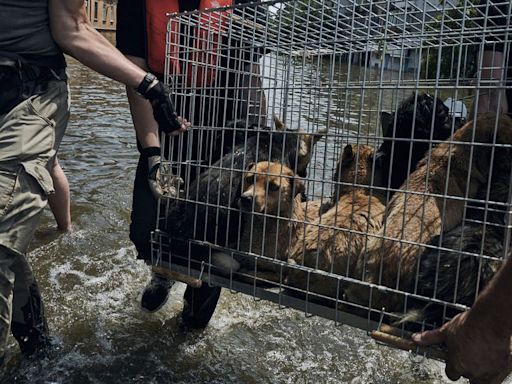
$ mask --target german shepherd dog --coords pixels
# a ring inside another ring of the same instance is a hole
[[[492,165],[491,161],[494,151],[496,159],[506,155],[507,149],[497,147],[493,150],[489,143],[512,144],[512,120],[506,116],[497,117],[492,114],[482,114],[473,122],[467,123],[453,134],[451,140],[440,143],[424,158],[399,191],[395,193],[386,209],[386,217],[382,227],[375,237],[369,239],[367,249],[358,257],[357,273],[364,277],[365,282],[405,291],[413,286],[421,255],[425,252],[426,246],[437,236],[448,233],[461,224],[464,212],[464,198],[476,198],[484,185],[488,183]],[[372,297],[372,306],[384,307],[391,311],[403,311],[403,299],[393,294],[382,295],[374,290],[373,297],[367,284],[352,284],[344,288],[345,297],[350,301],[368,306]],[[510,158],[508,160],[508,174],[510,174]]]
[[[240,208],[243,213],[243,225],[244,229],[241,233],[239,251],[246,253],[251,253],[265,258],[237,255],[233,257],[224,253],[216,253],[212,256],[215,265],[220,267],[227,271],[237,271],[242,269],[249,273],[253,272],[259,277],[263,276],[267,279],[275,280],[279,278],[273,263],[267,259],[286,260],[290,246],[296,243],[298,234],[306,218],[305,204],[301,196],[305,191],[304,182],[291,169],[281,163],[264,161],[256,164],[250,164],[244,176],[244,185],[243,192],[240,198]]]
[[[320,130],[315,134],[303,134],[298,150],[295,155],[296,172],[282,162],[263,161],[249,164],[243,178],[243,189],[239,201],[239,206],[243,215],[241,235],[237,249],[244,253],[251,253],[273,259],[286,260],[290,246],[296,242],[296,236],[304,222],[318,217],[321,201],[304,201],[305,186],[299,175],[306,175],[306,169],[312,157],[314,146],[327,131]],[[254,256],[231,256],[224,252],[217,252],[212,255],[214,265],[218,266],[224,273],[243,269],[251,272],[257,267],[257,274],[271,280],[278,278],[273,263],[261,258],[255,262]],[[274,116],[276,128],[281,131],[286,131],[284,124]]]
[[[165,231],[171,235],[170,254],[178,256],[172,261],[178,263],[195,263],[196,268],[201,262],[210,260],[211,253],[208,244],[221,247],[231,247],[239,242],[239,234],[244,232],[243,222],[239,204],[242,193],[244,176],[247,165],[263,161],[280,163],[297,174],[306,174],[307,166],[311,156],[310,151],[321,136],[316,134],[307,134],[297,131],[288,130],[275,116],[276,130],[248,130],[242,141],[240,135],[234,135],[236,142],[230,151],[200,174],[188,188],[184,197],[178,199],[168,206],[168,218]]]
[[[366,145],[355,145],[349,144],[344,149],[337,164],[333,179],[336,183],[334,194],[337,200],[337,204],[317,219],[306,225],[290,252],[289,264],[300,265],[344,276],[352,276],[358,262],[357,257],[361,252],[367,240],[365,233],[375,233],[380,229],[385,211],[384,197],[381,191],[376,190],[370,187],[382,183],[381,177],[382,173],[375,169],[374,148]],[[338,297],[339,283],[337,279],[325,274],[314,273],[308,277],[306,272],[296,268],[291,268],[288,272],[287,286],[303,289],[308,288],[310,292],[333,298]]]

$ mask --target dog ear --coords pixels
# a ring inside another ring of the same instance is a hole
[[[307,134],[305,135],[299,135],[299,157],[305,158],[312,150],[312,144],[311,146],[312,139],[311,135]]]
[[[328,134],[328,130],[329,129],[325,128],[314,133],[314,140],[313,144],[315,144],[322,139],[322,138]]]
[[[294,191],[294,195],[292,198],[300,194],[304,194],[305,192],[305,185],[302,179],[303,178],[297,177],[299,176],[295,176],[293,177]]]
[[[276,128],[277,131],[285,131],[286,129],[286,127],[284,123],[279,119],[277,115],[275,115],[274,113],[273,118]]]
[[[256,165],[256,163],[254,162],[249,162],[246,166],[245,170],[248,171]]]
[[[342,163],[345,163],[350,161],[354,158],[354,154],[353,145],[351,144],[347,144],[344,149],[342,155]]]
[[[304,157],[308,155],[308,153],[312,153],[314,146],[328,133],[328,129],[323,129],[311,134],[301,135],[299,154],[300,156]]]
[[[305,142],[306,146],[309,150],[312,150],[312,147],[318,143],[328,132],[328,129],[322,129],[312,134],[307,134],[303,136],[303,141]]]
[[[299,144],[298,165],[307,167],[312,157],[313,150],[314,146],[321,138],[327,134],[328,130],[327,129],[323,129],[313,134],[299,134]],[[297,173],[301,176],[305,177],[306,169],[296,169]]]
[[[390,137],[391,133],[389,128],[392,123],[393,115],[395,114],[391,113],[382,111],[380,116],[380,120],[382,132],[383,137]]]
[[[384,151],[376,151],[373,156],[377,169],[381,169],[384,168],[385,164],[385,160],[386,154]]]

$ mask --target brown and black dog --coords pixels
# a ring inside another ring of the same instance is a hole
[[[298,174],[306,174],[314,146],[322,136],[322,132],[310,134],[297,130],[288,130],[280,120],[275,117],[276,131],[269,128],[255,130],[239,129],[234,137],[235,145],[231,149],[228,145],[226,154],[216,162],[203,168],[203,170],[187,188],[183,197],[172,202],[166,209],[168,219],[165,223],[165,230],[172,239],[169,250],[174,256],[174,262],[188,264],[192,261],[199,269],[202,262],[209,262],[211,255],[210,245],[227,249],[236,249],[239,242],[240,232],[244,230],[243,219],[238,208],[238,203],[243,190],[243,178],[248,164],[264,161],[281,163]]]
[[[498,118],[492,114],[481,114],[476,121],[467,123],[453,134],[451,140],[440,143],[419,163],[417,168],[391,200],[386,210],[386,218],[380,231],[368,241],[367,247],[359,257],[356,272],[365,275],[365,282],[405,291],[414,285],[419,259],[432,239],[455,228],[461,223],[464,213],[465,199],[477,197],[481,187],[487,183],[491,172],[493,152],[492,143],[512,145],[512,119],[503,115]],[[404,298],[393,294],[381,294],[373,290],[372,307],[384,307],[390,311],[402,311]],[[364,284],[352,284],[344,288],[344,295],[349,301],[368,306],[370,302],[370,288]],[[494,149],[496,160],[503,156],[502,151],[507,149],[498,147]]]
[[[410,321],[431,324],[441,324],[461,311],[444,303],[454,303],[468,307],[472,306],[477,296],[487,285],[501,266],[506,257],[512,257],[512,249],[506,246],[507,215],[510,208],[508,204],[511,191],[511,168],[512,148],[502,148],[495,152],[490,185],[483,185],[477,196],[478,200],[485,201],[485,206],[474,203],[467,207],[466,218],[462,223],[453,229],[431,239],[426,250],[420,257],[417,278],[411,286],[406,290],[427,298],[435,298],[443,303],[434,303],[419,298],[409,301],[408,312],[401,321]]]
[[[235,272],[241,269],[254,270],[257,261],[258,277],[261,271],[269,271],[268,278],[276,278],[271,274],[276,271],[269,259],[287,260],[289,247],[296,241],[296,234],[305,221],[318,217],[321,201],[303,201],[305,186],[300,176],[305,176],[309,163],[312,159],[314,148],[320,139],[327,134],[327,130],[323,129],[311,134],[300,131],[290,131],[280,119],[274,115],[275,131],[297,136],[296,146],[292,148],[289,163],[294,165],[293,169],[280,161],[261,161],[257,163],[250,163],[244,173],[242,185],[242,193],[239,200],[239,207],[243,213],[242,223],[238,243],[231,246],[234,250],[243,252],[236,257],[224,252],[217,252],[212,255],[213,264],[223,272]],[[244,256],[243,253],[252,253],[252,256]],[[258,258],[253,255],[265,257]]]
[[[280,163],[265,161],[249,165],[245,173],[243,182],[244,186],[239,205],[243,215],[243,229],[241,233],[238,250],[252,255],[239,255],[233,256],[220,252],[216,253],[212,256],[214,264],[225,271],[234,271],[243,270],[249,273],[254,273],[259,277],[274,280],[279,278],[275,265],[272,260],[286,261],[290,247],[297,242],[297,238],[307,218],[306,203],[312,203],[302,201],[302,195],[305,191],[303,180],[289,168]],[[309,213],[314,217],[314,208]]]
[[[380,229],[385,209],[383,194],[370,186],[382,184],[382,172],[375,171],[374,148],[366,145],[354,145],[350,144],[345,147],[337,164],[333,179],[336,183],[334,195],[336,204],[317,219],[306,225],[291,248],[290,255],[288,262],[293,265],[300,265],[342,276],[353,276],[358,256],[364,248],[367,240],[367,234],[375,233]],[[287,284],[292,287],[303,289],[307,289],[311,292],[329,297],[336,298],[338,294],[339,282],[335,277],[320,273],[311,273],[308,279],[307,273],[299,268],[291,268],[288,272]]]

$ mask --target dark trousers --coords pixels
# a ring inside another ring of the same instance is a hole
[[[157,201],[153,196],[149,188],[147,179],[148,171],[147,158],[142,155],[139,158],[134,185],[130,230],[130,237],[136,248],[138,258],[150,263],[151,257],[151,232],[156,228],[157,212]],[[200,288],[194,288],[187,286],[184,296],[184,306],[182,316],[183,321],[186,326],[193,328],[200,328],[205,327],[208,323],[215,310],[221,291],[221,287],[211,287],[205,284]]]

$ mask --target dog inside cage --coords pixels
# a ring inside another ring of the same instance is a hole
[[[506,60],[500,64],[499,78],[483,79],[481,49],[489,44],[510,50],[510,8],[500,6],[491,14],[487,5],[477,1],[429,2],[284,0],[255,2],[169,16],[166,62],[167,81],[173,89],[177,112],[191,121],[193,127],[183,136],[162,140],[167,173],[180,177],[184,182],[178,197],[160,202],[158,227],[153,236],[153,263],[214,284],[343,321],[343,312],[368,320],[362,327],[370,329],[377,318],[413,330],[443,324],[472,303],[510,254],[512,119],[498,109],[481,107],[488,96],[504,98],[512,88],[506,79],[512,65]]]

